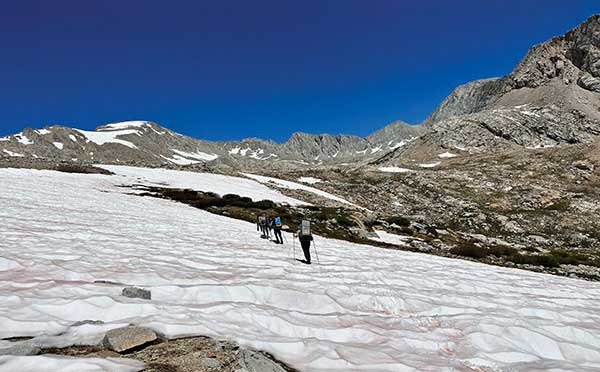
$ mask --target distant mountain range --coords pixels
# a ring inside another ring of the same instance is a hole
[[[85,131],[62,126],[51,126],[40,129],[27,128],[15,135],[0,138],[0,157],[11,158],[23,157],[67,161],[152,165],[157,166],[169,164],[182,165],[211,162],[235,166],[260,162],[303,165],[338,164],[394,164],[408,158],[427,160],[442,152],[467,153],[504,150],[521,147],[537,148],[593,141],[600,133],[600,15],[594,15],[572,30],[531,48],[525,57],[508,76],[475,81],[459,86],[419,125],[409,125],[401,121],[394,122],[366,137],[342,135],[295,133],[284,143],[252,138],[239,141],[212,142],[185,136],[148,121],[137,121],[114,123],[101,126],[94,131]]]

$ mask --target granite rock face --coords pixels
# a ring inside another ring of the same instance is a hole
[[[494,102],[501,96],[505,80],[502,78],[492,78],[473,81],[459,86],[446,98],[442,102],[427,118],[422,124],[425,127],[430,127],[435,123],[449,118],[479,111],[486,108],[489,104]]]

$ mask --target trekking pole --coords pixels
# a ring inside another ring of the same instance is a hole
[[[320,264],[317,248],[316,242],[317,241],[313,240],[313,244],[315,249],[315,253],[317,260],[318,264],[320,265]]]

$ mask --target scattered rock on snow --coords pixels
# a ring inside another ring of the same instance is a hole
[[[151,299],[151,291],[136,287],[127,287],[123,289],[122,294],[123,296],[131,298],[139,298],[149,300]]]
[[[126,327],[115,329],[108,331],[105,336],[103,342],[106,347],[117,352],[123,352],[138,347],[156,340],[158,338],[156,333],[149,328],[133,326]]]
[[[243,350],[240,354],[240,366],[242,367],[242,371],[246,370],[249,372],[286,372],[283,368],[275,362],[268,358],[262,354],[251,350]]]

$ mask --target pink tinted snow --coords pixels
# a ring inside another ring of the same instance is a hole
[[[0,220],[0,338],[35,335],[37,344],[48,345],[94,342],[108,329],[131,323],[152,328],[171,337],[202,335],[228,339],[269,352],[302,371],[465,371],[469,370],[512,371],[594,371],[600,368],[600,287],[595,283],[420,254],[382,249],[315,237],[321,265],[302,265],[292,259],[292,245],[276,245],[259,238],[254,224],[218,216],[171,201],[130,195],[116,185],[139,179],[121,176],[83,175],[45,171],[2,169],[0,173],[0,197],[3,207]],[[121,285],[100,284],[98,279],[142,287],[152,291],[152,301],[121,297]],[[0,357],[0,369],[24,363],[43,363],[47,370],[62,370],[66,366],[34,357]],[[89,319],[105,321],[103,326],[73,326],[74,322]],[[232,189],[249,180],[234,178],[227,180]],[[0,340],[0,348],[10,346]]]

